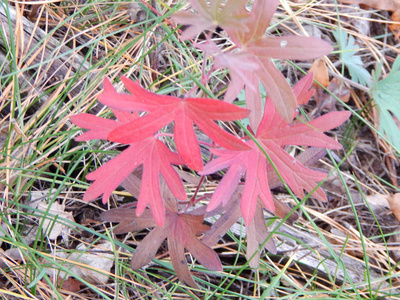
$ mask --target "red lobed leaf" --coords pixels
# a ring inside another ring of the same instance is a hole
[[[218,157],[205,165],[201,175],[206,175],[225,168],[229,168],[224,177],[220,182],[210,201],[207,211],[211,211],[221,204],[226,204],[228,200],[233,194],[239,183],[240,178],[245,174],[244,186],[241,203],[241,212],[247,227],[251,224],[256,209],[257,201],[260,198],[266,208],[271,211],[275,210],[273,200],[269,189],[267,171],[268,162],[264,152],[265,151],[276,167],[279,173],[297,197],[304,197],[304,190],[309,192],[317,187],[317,182],[322,180],[326,177],[325,173],[312,170],[308,168],[287,153],[283,147],[289,145],[303,145],[339,149],[342,145],[327,136],[323,132],[338,126],[350,116],[350,112],[331,112],[319,118],[306,123],[289,125],[278,113],[270,99],[266,99],[264,116],[257,131],[256,138],[258,145],[253,141],[248,141],[248,145],[253,149],[245,152],[239,151],[215,149],[211,150]],[[307,79],[298,86],[299,98],[304,99],[310,95],[309,90],[312,80]],[[326,196],[321,188],[317,188],[314,193],[315,198],[326,202]],[[300,94],[305,92],[308,96],[304,96]]]
[[[160,140],[156,139],[152,136],[148,136],[136,142],[129,143],[129,147],[123,151],[117,156],[93,172],[88,174],[86,178],[94,181],[86,192],[83,199],[86,201],[91,201],[102,195],[103,204],[107,202],[111,194],[134,170],[143,165],[142,184],[138,201],[138,207],[137,212],[139,216],[145,209],[148,204],[158,225],[162,225],[164,221],[165,211],[163,200],[160,190],[160,175],[164,178],[169,188],[175,197],[182,200],[186,199],[186,192],[181,179],[177,172],[173,169],[172,164],[178,165],[184,163],[178,155],[170,151]],[[128,111],[124,111],[113,107],[113,111],[119,121],[105,119],[88,114],[81,114],[71,117],[71,121],[77,125],[89,130],[76,139],[78,140],[107,139],[112,131],[120,127],[142,119]],[[110,82],[106,79],[104,82],[104,93],[108,95],[117,94]],[[146,92],[145,94],[142,89],[138,89],[138,94],[142,95],[153,94]],[[128,89],[133,89],[130,85]]]
[[[86,192],[83,199],[86,201],[91,201],[103,194],[103,203],[107,202],[111,194],[131,172],[141,165],[143,165],[143,170],[141,191],[138,201],[138,216],[142,213],[147,205],[150,204],[151,210],[158,225],[163,225],[165,210],[159,187],[160,183],[159,178],[160,174],[165,180],[172,193],[178,198],[183,200],[186,199],[186,192],[179,176],[170,164],[179,162],[178,156],[170,151],[162,142],[152,137],[150,137],[142,141],[135,143],[131,143],[129,147],[116,157],[109,161],[101,167],[86,176],[87,180],[95,180]]]
[[[225,131],[214,122],[218,120],[223,121],[232,121],[246,117],[248,115],[248,111],[231,104],[215,99],[192,98],[182,99],[170,96],[163,96],[151,93],[145,90],[131,80],[124,78],[124,82],[128,88],[132,95],[124,95],[122,103],[118,93],[109,91],[99,97],[101,102],[117,110],[133,111],[144,110],[149,112],[149,114],[117,127],[109,133],[108,139],[112,141],[121,143],[128,144],[140,141],[155,133],[169,123],[174,122],[174,137],[178,152],[186,165],[195,170],[202,170],[202,161],[201,154],[193,126],[195,124],[216,143],[221,146],[230,149],[244,150],[249,148],[240,139]]]
[[[283,76],[277,68],[272,64],[271,58],[285,59],[312,59],[330,53],[333,49],[329,43],[313,37],[288,36],[280,37],[269,37],[263,36],[279,3],[279,0],[273,0],[269,1],[255,1],[248,18],[243,21],[249,29],[248,33],[233,27],[225,28],[237,47],[234,52],[226,53],[216,53],[216,67],[227,67],[232,81],[228,87],[225,97],[226,101],[231,102],[237,95],[241,89],[245,88],[246,96],[246,103],[247,107],[250,111],[249,119],[253,130],[257,129],[262,117],[259,83],[263,84],[278,111],[286,122],[291,122],[293,114],[297,106],[295,97],[291,89]],[[246,63],[239,65],[235,63],[236,59],[239,55],[246,58]]]
[[[113,120],[106,119],[98,117],[92,114],[82,113],[83,114],[74,115],[69,118],[74,124],[78,126],[87,129],[91,129],[75,139],[78,141],[85,141],[95,139],[106,139],[109,133],[114,129],[118,127],[118,123]]]
[[[308,74],[299,81],[296,84],[293,88],[293,92],[295,96],[297,101],[296,101],[298,106],[306,104],[314,94],[315,93],[315,89],[310,89],[313,83],[313,74],[314,73],[310,72]]]

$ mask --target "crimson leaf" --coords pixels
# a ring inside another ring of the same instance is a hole
[[[296,100],[288,84],[283,76],[270,60],[271,58],[282,59],[294,59],[298,60],[313,59],[326,54],[330,53],[333,49],[330,44],[319,39],[311,37],[288,36],[280,37],[265,37],[264,34],[280,1],[278,0],[272,0],[268,1],[255,1],[251,10],[249,18],[245,20],[245,24],[249,28],[249,32],[244,33],[243,31],[232,28],[226,28],[227,32],[241,52],[237,53],[231,53],[230,55],[235,56],[243,52],[248,54],[252,58],[251,62],[258,65],[256,71],[249,70],[238,78],[235,76],[237,72],[231,73],[232,81],[235,85],[229,85],[226,97],[227,101],[231,101],[236,96],[239,89],[246,87],[246,99],[247,107],[251,110],[250,119],[250,123],[253,129],[257,128],[262,116],[260,93],[258,87],[259,81],[263,84],[278,111],[287,122],[291,121],[293,112],[296,108]],[[228,65],[230,72],[232,67]],[[252,88],[255,84],[256,89]]]
[[[123,111],[146,111],[150,113],[116,128],[109,133],[108,139],[112,141],[127,144],[140,141],[155,133],[169,123],[174,122],[174,138],[178,153],[187,166],[195,170],[202,170],[202,159],[200,149],[193,126],[194,123],[217,144],[228,149],[239,150],[244,150],[249,149],[247,145],[238,138],[224,130],[214,122],[215,120],[226,121],[232,121],[246,117],[249,111],[216,99],[191,98],[181,99],[177,97],[159,95],[149,92],[142,88],[136,83],[122,76],[123,83],[131,93],[131,95],[117,93],[115,90],[107,90],[99,96],[99,100],[103,103],[115,109]],[[105,85],[110,83],[105,78]]]
[[[172,164],[178,165],[183,163],[179,156],[168,149],[163,142],[151,136],[142,140],[130,143],[128,148],[123,151],[116,157],[109,161],[101,167],[86,176],[87,180],[95,180],[86,192],[83,199],[86,201],[91,201],[102,195],[103,203],[107,202],[112,192],[137,168],[143,164],[142,185],[138,202],[137,214],[139,215],[144,211],[146,206],[150,204],[151,210],[158,225],[162,225],[164,221],[165,210],[160,190],[160,174],[165,180],[172,193],[179,199],[186,200],[186,193],[181,179],[172,166]],[[71,117],[72,122],[81,127],[89,130],[76,139],[82,141],[94,139],[107,139],[109,133],[124,124],[135,121],[138,117],[129,112],[120,111],[114,108],[113,112],[118,117],[118,121],[105,119],[85,113],[76,115]],[[105,93],[116,92],[111,85],[105,82]]]
[[[251,224],[256,209],[257,199],[260,198],[267,209],[273,212],[274,206],[268,183],[267,168],[268,162],[264,152],[266,152],[276,167],[283,179],[298,197],[304,197],[304,190],[310,192],[317,186],[317,182],[323,180],[327,174],[309,169],[287,153],[282,147],[289,145],[300,145],[340,149],[342,145],[322,133],[338,126],[350,116],[350,112],[331,112],[319,118],[306,123],[297,123],[289,125],[276,110],[271,100],[267,97],[265,107],[265,113],[255,136],[257,143],[252,140],[248,141],[248,145],[253,149],[249,151],[240,151],[217,149],[211,150],[218,158],[208,163],[200,174],[207,175],[228,167],[229,169],[220,182],[212,197],[207,209],[209,211],[214,209],[220,204],[226,205],[239,183],[241,178],[245,173],[245,179],[241,205],[242,215],[247,226]],[[326,196],[321,188],[317,188],[314,195],[319,200],[326,201]],[[299,91],[307,91],[303,88]]]

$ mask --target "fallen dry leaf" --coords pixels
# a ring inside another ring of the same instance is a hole
[[[112,254],[112,244],[108,240],[102,243],[89,248],[87,245],[83,244],[78,245],[76,249],[77,251],[72,253],[60,252],[56,252],[55,256],[61,260],[66,259],[69,261],[75,261],[81,264],[77,265],[67,262],[63,264],[64,267],[70,270],[68,274],[58,269],[56,265],[53,266],[46,269],[47,274],[53,277],[66,279],[70,278],[72,274],[83,278],[89,282],[96,284],[106,284],[110,276],[107,275],[114,263],[114,254]],[[83,267],[81,263],[87,266]]]
[[[389,195],[387,198],[388,203],[389,201],[390,208],[394,216],[400,221],[400,193],[396,193],[396,194]]]
[[[376,193],[377,194],[370,195],[366,197],[366,201],[370,204],[368,205],[377,206],[378,206],[389,209],[390,207],[388,200],[388,196],[389,195]]]
[[[14,248],[8,249],[4,251],[4,250],[0,248],[0,269],[4,268],[9,267],[14,264],[15,261],[19,261],[23,259],[22,254],[22,253],[19,248]]]
[[[323,59],[319,59],[315,60],[310,69],[309,72],[312,72],[314,75],[314,79],[325,87],[327,87],[329,83],[329,77],[327,68],[325,63]],[[314,86],[316,86],[321,87],[317,84],[314,84]]]
[[[55,202],[50,205],[50,209],[48,204],[44,201],[40,201],[37,208],[41,211],[44,212],[48,211],[49,215],[53,215],[56,217],[48,216],[43,220],[43,225],[42,230],[50,240],[56,240],[58,236],[62,236],[64,240],[68,240],[68,237],[72,227],[67,226],[60,222],[60,220],[55,220],[55,217],[62,218],[72,221],[74,221],[74,219],[71,212],[65,212],[65,205]]]
[[[43,220],[42,229],[43,233],[51,240],[56,240],[60,235],[67,242],[70,233],[73,228],[71,226],[67,226],[65,222],[60,219],[65,219],[74,222],[72,212],[65,212],[65,205],[55,202],[48,204],[47,200],[56,190],[45,190],[41,191],[35,191],[31,192],[31,199],[29,205],[32,209],[36,209],[41,212],[35,215],[40,223],[42,222],[43,214],[45,214],[45,219]]]
[[[74,278],[71,277],[63,281],[62,278],[59,278],[59,284],[60,284],[62,289],[72,292],[76,293],[82,289],[81,286],[83,286],[82,282]]]
[[[326,92],[322,87],[318,85],[313,85],[316,89],[316,93],[315,93],[314,97],[317,102],[317,113],[318,113],[325,109],[331,111],[336,110],[335,105],[337,104],[337,100],[331,95],[334,95],[346,103],[349,101],[351,95],[349,90],[338,78],[333,78],[329,83],[327,87],[330,93]]]

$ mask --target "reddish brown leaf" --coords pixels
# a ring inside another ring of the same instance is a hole
[[[184,250],[185,248],[203,265],[207,268],[214,271],[222,271],[222,267],[218,255],[208,246],[199,240],[196,236],[206,231],[210,228],[203,224],[204,215],[180,214],[174,211],[167,211],[165,223],[162,227],[155,224],[152,220],[148,210],[145,210],[142,217],[137,217],[136,209],[123,209],[121,208],[108,211],[102,214],[102,221],[117,222],[119,223],[115,230],[116,233],[123,233],[154,227],[154,228],[139,244],[132,256],[131,264],[132,268],[137,269],[147,265],[156,254],[162,242],[166,239],[168,240],[169,251],[172,263],[177,274],[181,281],[193,287],[197,286],[190,274],[186,261]]]
[[[221,238],[232,226],[240,217],[240,200],[242,195],[241,190],[243,190],[239,187],[229,201],[230,205],[226,206],[226,210],[218,219],[213,225],[210,230],[206,232],[202,240],[206,245],[211,246],[215,245]]]
[[[180,280],[184,283],[194,288],[199,288],[195,281],[193,279],[188,268],[186,258],[185,259],[184,247],[183,245],[179,243],[175,243],[172,239],[168,239],[168,247],[171,260],[172,264],[177,275]]]
[[[250,225],[246,225],[246,233],[247,247],[246,256],[248,260],[257,251],[256,255],[254,257],[250,262],[250,266],[255,268],[258,266],[259,258],[259,254],[258,249],[261,244],[264,244],[264,248],[274,254],[276,253],[276,247],[272,239],[265,241],[269,234],[265,221],[263,213],[263,209],[261,203],[258,203],[256,209],[255,217],[253,221]],[[202,240],[205,244],[211,246],[217,243],[221,238],[232,226],[239,218],[240,214],[240,200],[242,192],[242,187],[238,187],[235,193],[230,200],[225,212],[222,215],[213,225],[209,231],[205,234]]]
[[[83,283],[80,281],[74,278],[71,277],[64,280],[61,278],[59,278],[59,284],[62,284],[61,288],[70,292],[71,292],[75,293],[80,291],[82,289]]]
[[[292,208],[291,208],[273,195],[274,206],[275,208],[275,212],[274,212],[276,216],[282,219],[286,217],[292,210]],[[295,221],[297,221],[299,217],[298,213],[294,212],[285,220],[290,224],[293,225]]]

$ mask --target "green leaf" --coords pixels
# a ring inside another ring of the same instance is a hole
[[[394,118],[395,116],[400,122],[400,56],[398,56],[393,65],[390,73],[383,79],[379,81],[379,79],[381,72],[382,63],[377,66],[375,71],[373,71],[373,82],[370,91],[370,95],[373,99],[376,105],[379,116],[379,131],[385,135],[398,152],[400,152],[400,130]]]
[[[338,43],[341,53],[340,54],[340,58],[342,62],[347,68],[350,74],[352,81],[359,83],[364,86],[367,86],[371,81],[371,76],[367,70],[363,68],[363,63],[360,56],[355,55],[360,48],[355,44],[355,40],[353,36],[348,37],[348,33],[338,28],[333,34],[335,38]]]

